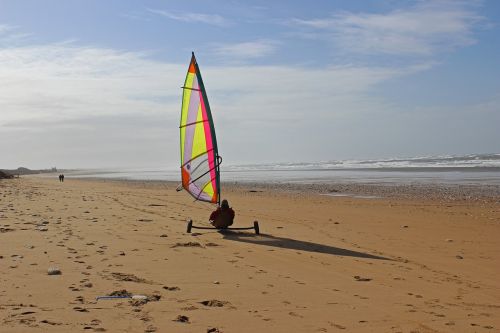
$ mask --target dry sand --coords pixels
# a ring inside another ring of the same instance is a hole
[[[252,186],[225,186],[224,193],[237,213],[236,226],[246,226],[259,219],[262,235],[256,236],[252,231],[222,234],[208,229],[186,234],[186,219],[191,218],[199,225],[205,224],[212,207],[204,203],[195,203],[188,194],[175,192],[173,184],[66,179],[63,184],[54,179],[25,177],[0,181],[0,332],[384,332],[500,332],[500,204],[497,196],[486,200],[453,200],[398,197],[371,199],[326,196],[313,192],[300,192]],[[98,296],[125,293],[148,296],[147,300],[112,299],[95,301]],[[60,269],[61,275],[47,275],[50,268]]]

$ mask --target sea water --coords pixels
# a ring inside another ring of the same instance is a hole
[[[370,184],[463,184],[500,185],[500,154],[470,154],[472,155],[403,158],[362,160],[348,160],[305,163],[276,163],[236,165],[221,165],[221,182],[229,182],[303,183],[308,184],[351,183]],[[111,179],[179,181],[180,177],[179,168],[134,168],[92,169],[65,171],[66,175],[81,178],[106,178]]]

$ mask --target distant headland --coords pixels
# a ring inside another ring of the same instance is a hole
[[[23,167],[19,167],[19,168],[11,170],[7,169],[0,169],[0,179],[6,179],[18,177],[21,175],[37,174],[57,172],[57,168],[54,167],[50,169],[45,169],[33,170]]]

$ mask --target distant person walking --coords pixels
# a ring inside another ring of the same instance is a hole
[[[62,174],[59,175],[59,180],[60,182],[64,182],[64,175]]]

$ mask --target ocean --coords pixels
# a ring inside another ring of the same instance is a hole
[[[500,154],[471,154],[460,156],[439,156],[404,158],[361,160],[347,160],[301,163],[279,163],[232,165],[221,164],[221,182],[247,182],[322,184],[341,184],[346,183],[373,184],[451,184],[500,185]],[[82,178],[106,178],[110,179],[180,181],[180,173],[178,168],[118,168],[114,169],[97,169],[65,170],[66,176]]]

